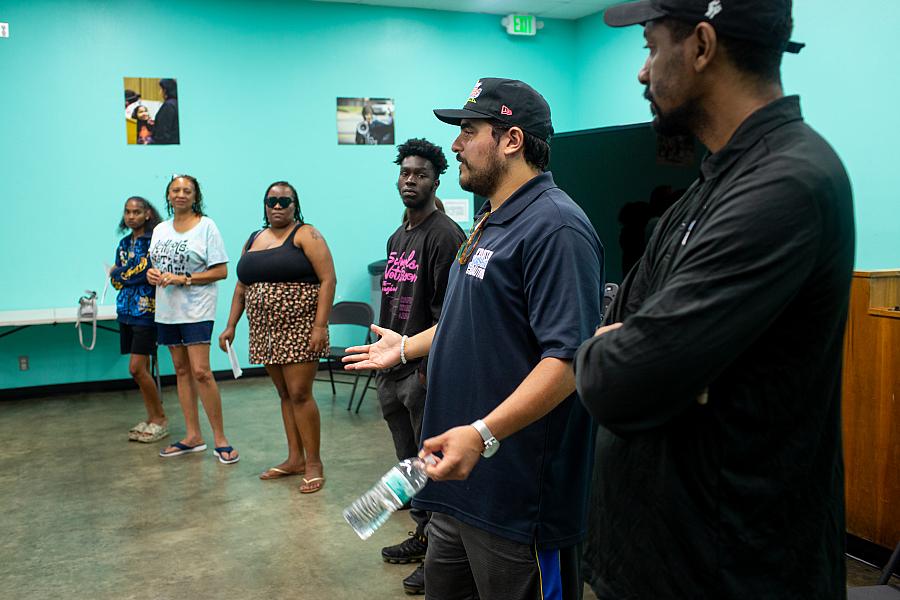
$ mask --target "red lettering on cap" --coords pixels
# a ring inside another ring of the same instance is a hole
[[[502,105],[501,108],[500,113],[501,115],[512,116],[513,114],[512,110],[505,105]]]

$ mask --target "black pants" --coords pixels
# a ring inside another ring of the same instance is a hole
[[[518,543],[471,526],[445,514],[433,513],[428,528],[429,543],[425,563],[426,600],[471,600],[480,598],[486,600],[581,600],[583,591],[580,567],[581,555],[580,545],[557,550],[537,550],[533,544]]]
[[[398,461],[418,455],[420,446],[422,421],[425,403],[426,390],[419,380],[418,371],[414,371],[396,381],[378,374],[376,379],[378,396],[383,416],[391,432]],[[425,535],[425,527],[429,520],[428,512],[417,509],[410,509],[410,515],[417,525],[416,535]]]

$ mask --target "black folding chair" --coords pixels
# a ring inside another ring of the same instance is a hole
[[[369,345],[372,341],[370,326],[374,321],[374,313],[369,303],[346,301],[337,303],[333,306],[329,320],[329,325],[356,325],[364,328],[366,333],[364,343]],[[353,388],[350,395],[347,410],[351,410],[353,401],[361,374],[361,371],[354,371],[353,381],[344,381],[334,378],[333,362],[341,363],[341,359],[347,355],[343,347],[335,346],[330,346],[328,356],[326,360],[329,372],[329,380],[331,384],[333,395],[336,395],[335,383],[352,384]],[[364,388],[359,399],[356,409],[357,414],[375,371],[369,371]]]
[[[614,283],[605,283],[604,293],[602,301],[602,316],[605,317],[610,306],[614,301],[619,289],[618,285]]]

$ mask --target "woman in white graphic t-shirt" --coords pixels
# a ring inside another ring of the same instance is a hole
[[[168,346],[175,367],[178,397],[184,416],[187,431],[184,438],[160,451],[160,457],[167,458],[205,451],[208,447],[201,436],[197,399],[199,395],[213,431],[215,455],[222,464],[232,464],[240,460],[237,451],[229,444],[224,432],[220,393],[211,371],[209,359],[210,343],[216,309],[217,281],[227,277],[227,259],[222,238],[214,222],[203,214],[202,193],[197,179],[188,175],[176,175],[166,188],[167,209],[173,218],[158,225],[154,230],[150,247],[150,258],[153,266],[147,273],[148,282],[156,286],[156,320],[159,345]]]

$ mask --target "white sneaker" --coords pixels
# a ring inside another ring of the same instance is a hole
[[[161,425],[154,423],[149,423],[142,434],[136,440],[143,443],[149,443],[158,441],[168,436],[170,434],[166,425]]]
[[[129,430],[128,439],[131,441],[138,441],[141,435],[145,432],[148,425],[148,422],[141,421],[134,426]]]

